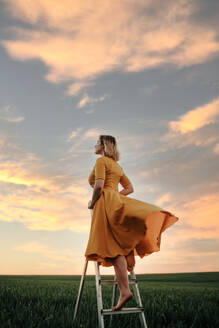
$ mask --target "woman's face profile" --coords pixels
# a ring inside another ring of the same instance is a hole
[[[102,154],[103,149],[103,145],[102,147],[99,137],[98,139],[95,146],[94,145],[95,149],[95,153],[98,154]]]

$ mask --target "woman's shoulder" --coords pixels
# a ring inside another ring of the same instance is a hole
[[[105,156],[101,156],[97,158],[95,163],[95,167],[97,165],[106,165],[107,163],[107,158],[106,160]]]

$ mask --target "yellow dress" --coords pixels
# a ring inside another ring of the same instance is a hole
[[[87,260],[97,261],[102,265],[108,267],[113,265],[112,259],[118,255],[127,255],[134,249],[134,256],[138,255],[142,258],[154,252],[160,251],[161,237],[162,232],[180,219],[173,214],[151,203],[145,202],[120,194],[118,188],[119,182],[124,188],[131,183],[129,179],[125,174],[121,166],[112,158],[106,156],[102,156],[97,159],[92,171],[88,179],[89,184],[94,188],[95,179],[105,179],[104,186],[100,197],[96,202],[93,209],[89,238],[86,250],[84,254]]]

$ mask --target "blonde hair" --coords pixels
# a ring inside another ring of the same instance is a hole
[[[99,138],[101,143],[103,147],[103,151],[104,155],[114,159],[115,161],[119,161],[120,157],[120,153],[118,149],[117,144],[115,137],[108,135],[100,135]]]

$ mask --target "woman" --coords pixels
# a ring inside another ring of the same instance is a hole
[[[133,297],[129,287],[127,270],[131,271],[135,264],[135,255],[139,255],[142,258],[160,250],[161,236],[162,232],[180,219],[171,213],[155,205],[132,198],[126,196],[134,191],[133,187],[130,180],[125,174],[121,166],[117,163],[120,158],[116,140],[113,136],[107,135],[100,135],[95,146],[95,153],[101,155],[96,161],[88,180],[93,189],[92,199],[88,204],[88,208],[93,210],[89,238],[85,254],[86,259],[97,261],[104,266],[114,266],[114,268],[120,291],[120,297],[117,305],[111,309],[118,310],[129,300]],[[119,193],[118,188],[119,183],[124,187]]]

